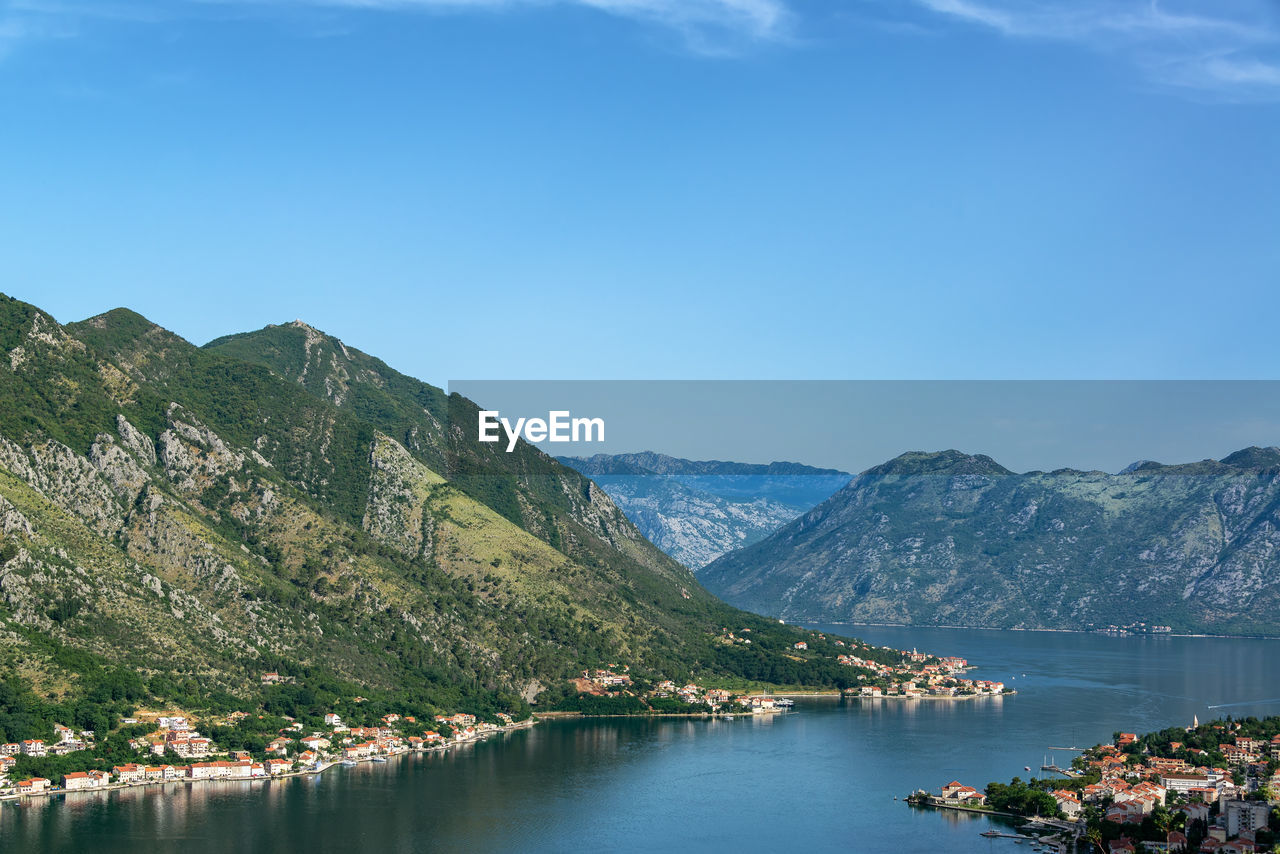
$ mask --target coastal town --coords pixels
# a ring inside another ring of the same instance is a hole
[[[1206,854],[1263,854],[1274,851],[1280,830],[1280,716],[1264,719],[1226,720],[1166,730],[1144,736],[1120,731],[1112,741],[1081,752],[1069,769],[1045,766],[1054,776],[1025,782],[1016,777],[1010,784],[991,783],[982,791],[954,780],[935,792],[918,791],[909,800],[913,805],[1022,818],[1028,822],[1018,834],[991,830],[984,836],[1034,842],[1034,847],[1058,852],[1093,851],[1103,854],[1136,854],[1140,852],[1174,852]]]
[[[338,712],[324,714],[323,727],[310,727],[285,715],[279,719],[284,725],[256,753],[241,749],[227,749],[200,732],[191,716],[176,711],[122,719],[121,726],[154,731],[127,740],[136,760],[107,767],[68,771],[58,780],[20,773],[22,765],[50,757],[82,756],[90,763],[98,743],[94,731],[76,731],[61,724],[54,724],[54,740],[30,739],[0,745],[0,798],[8,799],[155,784],[225,780],[253,780],[319,773],[337,765],[385,761],[390,757],[424,751],[441,750],[532,724],[530,719],[518,721],[505,712],[495,712],[492,720],[479,720],[476,715],[464,713],[436,716],[432,722],[419,722],[414,716],[388,713],[371,725],[349,725]],[[234,729],[252,717],[246,712],[236,711],[208,721],[215,728]],[[280,680],[276,673],[262,675],[264,685]]]
[[[967,679],[959,675],[971,669],[966,659],[952,656],[937,659],[913,649],[900,665],[885,665],[850,655],[840,655],[837,660],[843,665],[861,668],[870,672],[858,676],[859,681],[867,683],[847,692],[864,698],[896,697],[901,698],[960,698],[984,696],[998,696],[1015,692],[1000,681]]]
[[[136,711],[119,720],[112,734],[116,747],[107,751],[97,732],[54,723],[51,738],[29,738],[0,745],[0,800],[16,800],[39,796],[157,784],[229,780],[258,780],[319,773],[337,765],[384,761],[398,755],[442,750],[536,723],[537,718],[559,715],[674,715],[731,717],[782,713],[794,709],[794,699],[782,692],[634,677],[628,664],[615,664],[584,670],[569,683],[567,696],[557,705],[519,720],[508,712],[439,714],[429,721],[393,711],[371,718],[362,696],[348,698],[346,713],[335,710],[310,718],[241,711],[197,714],[178,709]],[[853,654],[842,640],[834,639],[833,665],[848,670],[847,688],[831,693],[857,699],[965,698],[1010,693],[1001,682],[964,678],[971,666],[965,659],[880,647]],[[295,677],[265,671],[258,679],[263,687],[294,686]],[[732,643],[751,644],[748,629],[724,634]],[[794,653],[811,655],[808,640],[794,641]],[[813,642],[827,642],[826,635],[814,634]]]
[[[584,671],[574,682],[577,694],[556,707],[559,711],[618,715],[651,713],[713,715],[783,711],[794,706],[787,692],[743,691],[737,688],[705,686],[694,683],[678,685],[672,680],[649,682],[632,677],[627,666],[610,665],[606,668]],[[838,650],[847,644],[838,638],[830,641],[837,649],[832,660],[840,668],[849,670],[843,681],[848,687],[824,693],[863,700],[888,699],[965,699],[1003,696],[1016,693],[1000,681],[971,679],[961,675],[973,668],[966,659],[953,656],[939,657],[914,649],[907,651],[884,647],[874,648],[889,661],[879,661]],[[739,633],[725,632],[725,642],[750,644],[749,629]],[[809,653],[809,641],[794,641],[793,648],[796,653]],[[828,642],[827,636],[817,633],[814,642]],[[795,691],[790,696],[809,695],[813,691]]]

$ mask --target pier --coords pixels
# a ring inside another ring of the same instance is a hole
[[[1055,764],[1046,764],[1041,766],[1040,765],[1040,770],[1056,773],[1068,778],[1074,778],[1080,776],[1079,774],[1069,769],[1064,769]]]
[[[1038,837],[1021,834],[1012,834],[994,830],[988,830],[979,835],[988,838],[1002,838],[1032,841],[1038,841]]]

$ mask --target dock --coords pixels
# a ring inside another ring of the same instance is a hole
[[[1055,764],[1048,764],[1040,766],[1040,771],[1047,771],[1058,774],[1068,778],[1073,778],[1081,775],[1069,769],[1064,769]]]

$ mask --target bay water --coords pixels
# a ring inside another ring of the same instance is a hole
[[[414,755],[280,781],[179,784],[100,793],[81,793],[0,806],[0,852],[112,852],[337,851],[400,852],[725,851],[1013,851],[1011,842],[980,837],[993,819],[909,807],[900,799],[916,788],[936,789],[954,779],[980,789],[991,781],[1034,775],[1046,760],[1064,765],[1076,754],[1049,748],[1082,747],[1110,739],[1114,731],[1144,732],[1216,717],[1280,714],[1280,641],[1270,640],[872,627],[816,627],[890,646],[965,657],[978,666],[971,677],[1003,680],[1017,695],[964,701],[801,698],[792,713],[732,719],[588,719],[551,721],[441,754]]]

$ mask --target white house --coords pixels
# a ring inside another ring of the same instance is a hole
[[[146,767],[131,763],[123,766],[116,766],[112,769],[119,783],[130,783],[143,782],[146,778]]]
[[[17,785],[19,795],[26,795],[39,794],[48,790],[52,782],[44,778],[35,777],[28,780],[20,781]]]
[[[1080,801],[1073,792],[1066,790],[1057,790],[1052,793],[1058,807],[1068,819],[1074,819],[1078,817],[1082,810],[1082,805]]]
[[[102,788],[106,783],[106,778],[86,772],[72,772],[64,776],[63,786],[66,791],[75,791]]]

